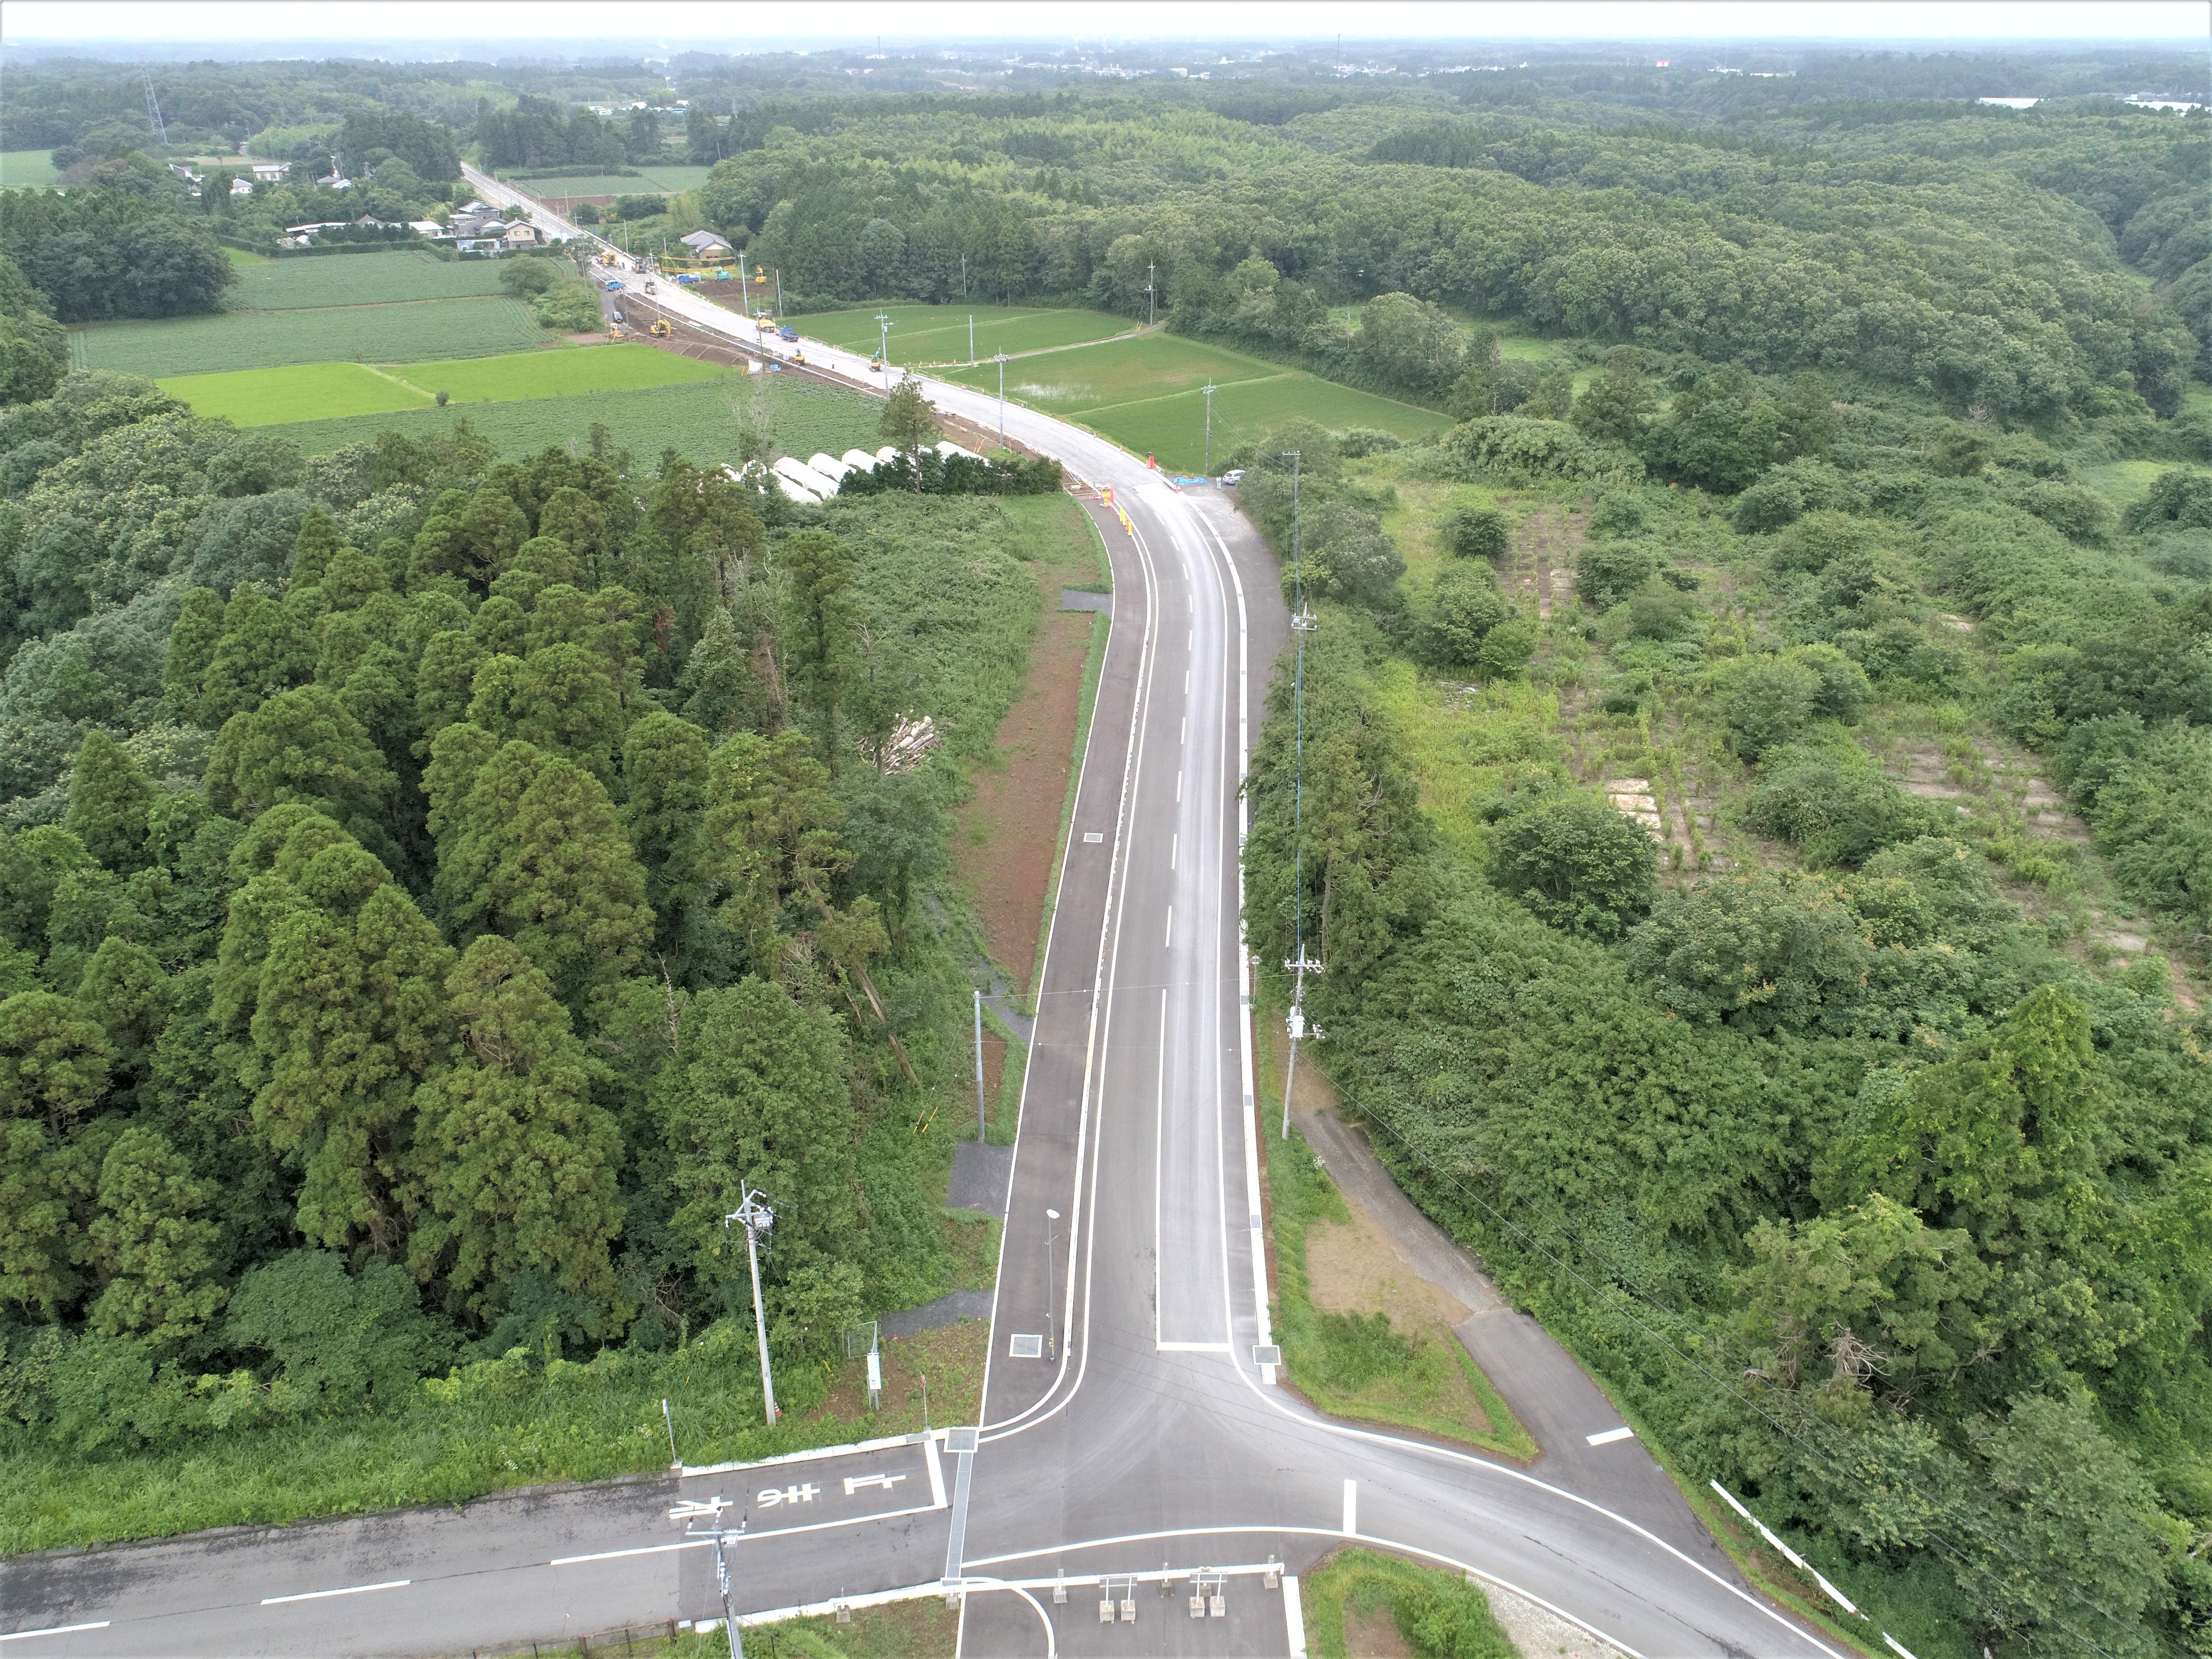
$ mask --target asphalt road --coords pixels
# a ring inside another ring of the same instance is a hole
[[[738,1606],[754,1612],[952,1581],[963,1588],[963,1654],[1287,1654],[1292,1644],[1285,1594],[1255,1569],[1278,1559],[1296,1573],[1352,1539],[1429,1558],[1533,1597],[1636,1656],[1808,1656],[1837,1651],[1743,1588],[1711,1552],[1686,1553],[1609,1506],[1603,1463],[1577,1456],[1570,1487],[1493,1461],[1323,1420],[1274,1383],[1262,1256],[1247,964],[1239,929],[1243,771],[1287,621],[1267,550],[1212,486],[1178,488],[1096,435],[1009,404],[1006,434],[1114,494],[1118,508],[1095,507],[1115,568],[1115,617],[1043,973],[1024,1098],[981,1436],[486,1500],[468,1505],[0,1563],[0,1638],[12,1655],[413,1655],[491,1650],[720,1612],[711,1556],[665,1518],[678,1497],[738,1505],[750,1531],[731,1552]],[[753,330],[712,302],[662,283],[666,310],[751,346]],[[926,392],[945,411],[995,427],[997,399],[932,380]],[[866,360],[806,341],[809,362],[867,383]],[[1229,1569],[1206,1599],[1192,1618],[1190,1573]],[[513,196],[471,173],[487,200]],[[1606,1449],[1645,1460],[1632,1439]]]

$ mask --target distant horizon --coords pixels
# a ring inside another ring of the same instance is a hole
[[[1375,0],[1351,12],[1313,0],[1275,0],[1263,7],[1230,0],[1065,0],[1040,29],[1035,7],[1009,3],[835,0],[739,22],[729,7],[679,1],[654,9],[655,33],[608,34],[605,8],[589,0],[466,0],[434,5],[426,0],[333,0],[311,9],[217,0],[187,8],[148,0],[9,0],[0,48],[10,56],[283,60],[352,55],[406,62],[668,58],[690,51],[751,56],[876,46],[900,56],[930,51],[1066,50],[1077,40],[1104,51],[1305,49],[1341,40],[1347,48],[1572,49],[1645,47],[1971,52],[2205,50],[2205,7],[2193,0],[2111,0],[2088,13],[2071,0],[2016,0],[2002,5],[1960,0],[1808,0],[1781,9],[1746,0],[1676,0],[1662,5],[1613,0]],[[535,50],[516,53],[517,33],[525,33]]]

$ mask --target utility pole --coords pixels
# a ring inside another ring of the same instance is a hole
[[[1295,956],[1284,965],[1295,974],[1292,1006],[1286,1021],[1290,1043],[1285,1087],[1282,1138],[1287,1140],[1297,1048],[1307,1031],[1303,1008],[1303,982],[1307,972],[1321,973],[1322,964],[1308,958],[1303,936],[1303,664],[1306,635],[1316,628],[1316,621],[1304,605],[1300,553],[1299,488],[1302,452],[1285,452],[1285,458],[1293,460],[1293,538],[1294,612],[1291,624],[1298,641],[1295,672],[1294,799],[1294,927]]]
[[[776,314],[780,321],[784,314],[784,302],[781,285],[781,273],[779,266],[775,272],[776,292]]]
[[[732,1504],[718,1496],[706,1502],[686,1501],[667,1512],[671,1520],[685,1524],[685,1536],[711,1538],[714,1552],[718,1583],[732,1659],[744,1659],[738,1619],[733,1606],[730,1576],[725,1547],[726,1539],[744,1537],[746,1522],[743,1515],[737,1529],[724,1528],[720,1522],[720,1510]],[[689,1523],[703,1518],[708,1524],[702,1529]]]
[[[1148,301],[1148,328],[1155,322],[1155,307],[1154,303],[1155,286],[1155,264],[1148,260],[1148,280],[1146,289]]]
[[[879,361],[888,386],[890,368],[888,354],[888,329],[890,325],[890,319],[885,313],[879,312],[874,319],[879,323]]]
[[[1046,1301],[1048,1316],[1048,1359],[1056,1358],[1056,1331],[1054,1306],[1056,1279],[1054,1249],[1056,1225],[1060,1213],[1055,1209],[1048,1209],[1046,1212],[1048,1223],[1047,1244],[1048,1253],[1048,1279]]]
[[[996,357],[1000,371],[999,407],[1000,421],[1000,434],[1002,450],[1006,447],[1006,403],[1005,366],[1008,356],[1002,349]]]
[[[746,1185],[739,1207],[725,1217],[726,1235],[731,1221],[738,1222],[745,1231],[767,1422],[773,1426],[780,1416],[774,1395],[758,1267],[757,1240],[772,1228],[776,1214],[768,1196]]]
[[[970,339],[970,366],[975,362],[974,328],[974,318],[971,313],[968,319]]]
[[[1213,383],[1209,380],[1208,383],[1201,389],[1206,399],[1206,462],[1204,471],[1206,476],[1211,477],[1211,400],[1216,388]]]
[[[978,1106],[978,1146],[988,1142],[988,1125],[986,1111],[982,1042],[982,1011],[981,989],[975,991],[974,1013],[975,1022],[975,1058],[976,1089]]]

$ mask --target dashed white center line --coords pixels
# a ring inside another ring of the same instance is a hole
[[[1171,849],[1170,867],[1171,871],[1177,867],[1179,854],[1179,832],[1171,838]]]
[[[1187,743],[1187,715],[1182,719],[1179,727],[1179,744]]]
[[[1635,1431],[1632,1427],[1621,1426],[1607,1431],[1590,1434],[1586,1437],[1587,1442],[1592,1448],[1632,1438]]]
[[[1182,771],[1179,768],[1175,799],[1178,804],[1182,799],[1183,775]]]
[[[408,1586],[412,1580],[399,1580],[265,1598],[262,1599],[260,1605],[269,1606],[383,1590]]]
[[[1167,910],[1166,934],[1164,942],[1164,947],[1171,948],[1172,938],[1173,908],[1170,905]]]

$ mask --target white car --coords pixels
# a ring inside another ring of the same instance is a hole
[[[1219,483],[1224,487],[1234,487],[1239,483],[1244,475],[1243,469],[1231,469],[1220,476]]]

